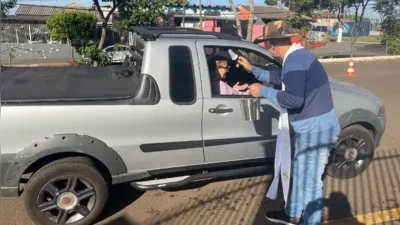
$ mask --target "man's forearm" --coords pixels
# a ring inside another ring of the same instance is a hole
[[[273,104],[279,107],[287,109],[293,109],[300,108],[304,103],[304,98],[296,96],[290,94],[285,91],[281,91],[273,89],[274,88],[262,86],[260,89],[260,97],[264,97],[270,101]]]
[[[282,81],[281,80],[281,70],[277,70],[273,69],[269,70],[264,70],[258,67],[254,66],[252,66],[252,70],[251,71],[258,81],[259,80],[263,82],[267,82],[276,85],[280,85]]]
[[[281,107],[279,103],[278,102],[277,95],[279,91],[269,87],[262,86],[260,89],[260,97],[263,97],[267,99],[273,104],[279,107]]]

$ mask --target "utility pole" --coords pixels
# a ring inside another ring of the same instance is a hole
[[[202,2],[203,1],[199,0],[199,4],[200,18],[200,29],[203,30],[203,25],[202,27],[203,22],[202,15]]]
[[[183,7],[183,15],[181,27],[185,27],[185,23],[186,9],[184,4]]]

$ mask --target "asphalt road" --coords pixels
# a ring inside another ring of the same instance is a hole
[[[355,63],[356,77],[346,77],[347,63],[324,65],[330,76],[344,80],[366,88],[381,98],[385,102],[387,109],[387,127],[383,142],[376,154],[374,160],[367,170],[357,178],[348,180],[336,180],[328,177],[325,182],[324,220],[331,224],[351,225],[356,224],[400,224],[400,142],[399,138],[400,128],[400,104],[398,104],[400,97],[400,84],[399,61],[387,61],[383,62]],[[180,225],[269,225],[264,216],[265,211],[283,207],[283,201],[279,199],[275,201],[264,198],[265,194],[271,180],[271,175],[256,177],[196,184],[190,185],[181,190],[155,191],[144,193],[138,192],[126,185],[119,186],[114,188],[109,204],[98,224],[109,225],[155,225],[159,224]],[[25,212],[21,199],[15,198],[1,198],[0,224],[11,225],[27,225],[31,224]]]

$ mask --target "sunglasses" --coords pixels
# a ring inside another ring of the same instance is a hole
[[[227,71],[230,67],[231,66],[222,67],[224,66],[219,66],[216,68],[227,69]]]

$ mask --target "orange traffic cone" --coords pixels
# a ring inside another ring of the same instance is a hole
[[[349,68],[348,66],[347,75],[345,76],[350,77],[355,77],[355,73],[354,66],[352,58],[349,63]]]

